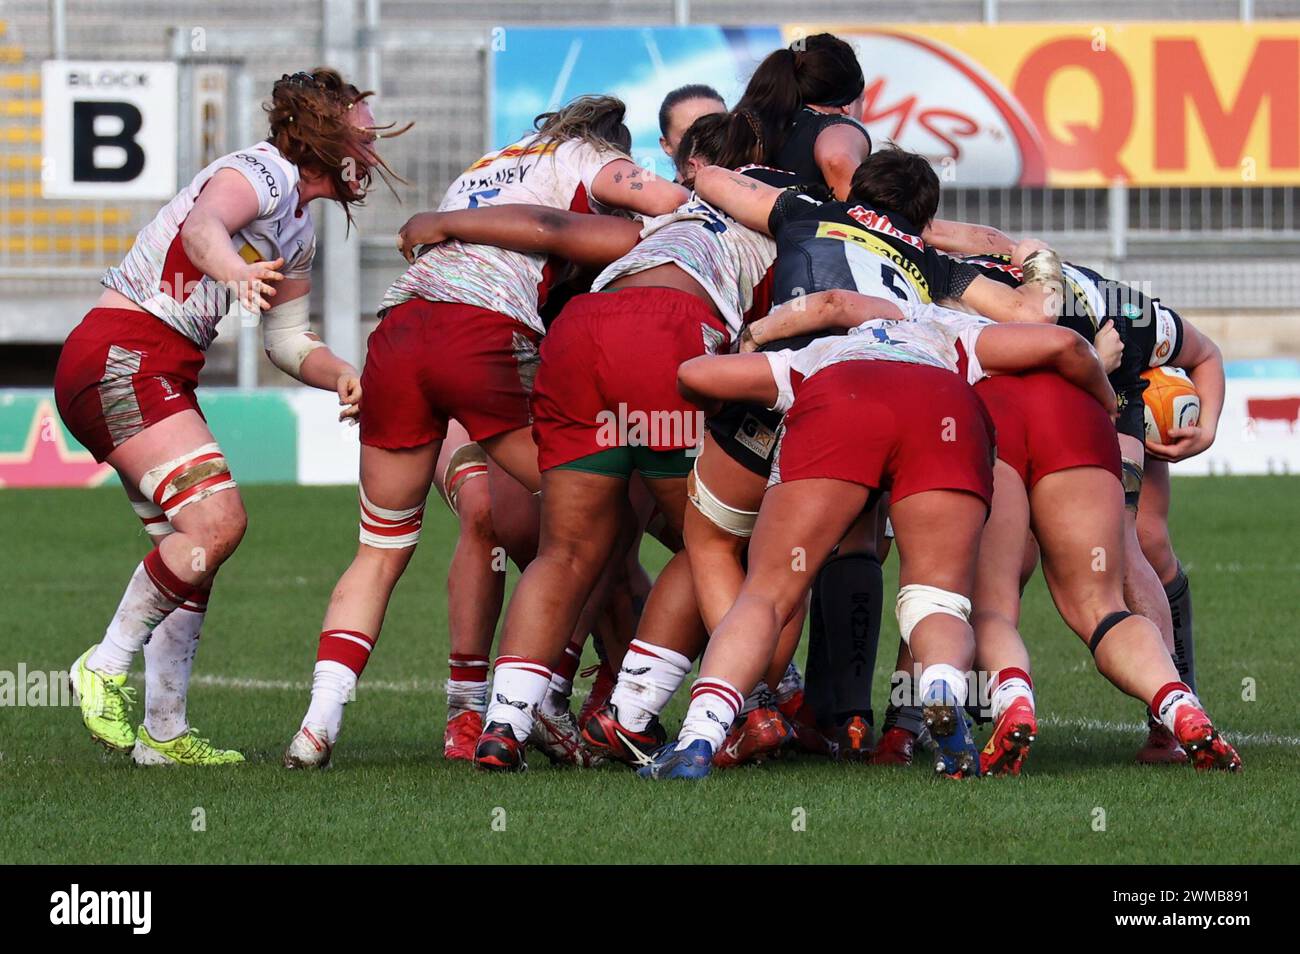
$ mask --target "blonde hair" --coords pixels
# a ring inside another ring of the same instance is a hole
[[[585,95],[576,98],[558,110],[540,114],[533,120],[538,140],[544,142],[560,142],[572,140],[581,140],[600,150],[612,150],[627,154],[631,151],[631,135],[624,121],[626,106],[619,98],[605,95]]]

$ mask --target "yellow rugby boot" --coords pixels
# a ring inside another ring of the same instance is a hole
[[[93,647],[82,654],[72,666],[69,676],[74,701],[79,705],[83,721],[93,739],[113,751],[127,752],[136,741],[136,734],[129,718],[135,699],[135,689],[125,685],[126,674],[110,675],[86,667],[86,660]]]
[[[131,758],[138,765],[175,765],[198,766],[237,764],[245,762],[244,756],[236,750],[223,750],[212,745],[209,740],[198,735],[198,730],[193,727],[173,740],[159,741],[152,738],[145,727],[140,725]]]

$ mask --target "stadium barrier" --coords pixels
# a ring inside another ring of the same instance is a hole
[[[355,483],[359,457],[358,429],[337,421],[337,399],[333,394],[302,388],[272,388],[249,391],[211,387],[202,393],[203,411],[241,484],[345,485]],[[1176,475],[1300,473],[1300,364],[1288,360],[1236,363],[1230,367],[1224,410],[1215,445],[1205,454],[1173,467]],[[117,480],[110,467],[98,465],[60,423],[51,391],[35,389],[0,391],[0,488],[37,487],[93,487]]]

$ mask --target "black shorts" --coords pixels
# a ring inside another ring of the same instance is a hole
[[[729,403],[717,414],[706,418],[706,427],[722,450],[738,463],[757,475],[765,478],[770,475],[773,455],[783,414],[756,404]]]
[[[1141,442],[1145,442],[1145,407],[1143,395],[1147,382],[1140,378],[1138,385],[1119,388],[1116,389],[1119,412],[1116,421],[1116,432],[1121,435],[1127,435]]]
[[[784,415],[761,405],[736,402],[725,405],[719,413],[706,419],[706,426],[720,447],[734,460],[752,472],[765,478],[769,477],[780,426]],[[760,352],[800,349],[831,332],[822,332],[815,334],[801,335],[765,343],[759,348]]]

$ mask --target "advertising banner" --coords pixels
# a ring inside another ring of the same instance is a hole
[[[672,170],[658,143],[657,107],[666,93],[689,82],[713,85],[733,106],[755,66],[770,51],[814,32],[831,31],[855,44],[867,83],[862,118],[877,142],[890,140],[929,157],[946,181],[960,187],[1104,186],[1119,179],[1135,186],[1272,185],[1300,183],[1300,21],[1091,24],[903,25],[854,24],[660,28],[507,28],[494,55],[492,95],[495,143],[504,146],[528,129],[534,116],[583,93],[610,93],[626,100],[636,159],[665,175]]]

